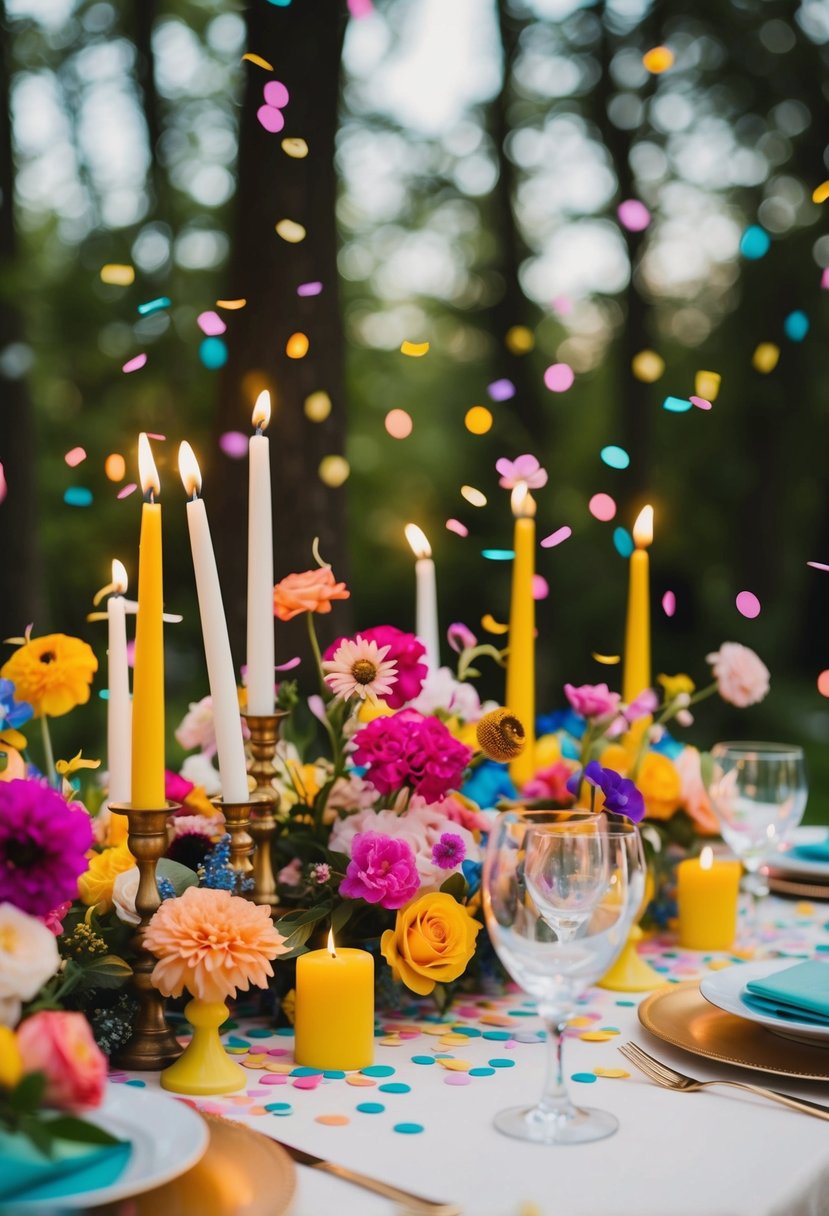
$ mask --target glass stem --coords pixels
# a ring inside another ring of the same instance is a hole
[[[563,1040],[562,1033],[567,1022],[563,1015],[541,1012],[547,1036],[547,1061],[543,1092],[538,1108],[547,1115],[566,1117],[574,1111],[564,1080],[562,1058]]]
[[[753,946],[758,944],[759,940],[761,921],[760,911],[764,900],[769,891],[766,878],[762,871],[746,872],[743,878],[742,887],[748,896],[746,919],[746,936],[749,944]]]

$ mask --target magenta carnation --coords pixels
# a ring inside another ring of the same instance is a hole
[[[455,740],[444,724],[436,717],[426,717],[411,709],[404,709],[390,716],[376,719],[361,729],[354,737],[354,761],[359,766],[365,766],[367,778],[380,793],[393,793],[407,785],[428,802],[440,801],[451,789],[461,786],[464,771],[472,755],[471,749]]]
[[[433,847],[432,852],[432,859],[434,864],[443,870],[456,869],[463,863],[466,853],[465,841],[458,835],[454,833],[443,833]]]
[[[340,894],[351,899],[362,899],[390,910],[399,909],[411,900],[421,886],[414,851],[405,840],[373,832],[358,833],[352,841],[351,860],[339,888]]]
[[[406,633],[390,625],[382,625],[361,631],[359,635],[363,640],[376,643],[378,647],[389,647],[384,659],[396,662],[396,681],[392,690],[382,698],[390,708],[399,709],[418,696],[428,673],[428,667],[423,660],[426,653],[424,645],[414,634]],[[349,639],[341,637],[325,650],[322,660],[329,661],[342,642]]]
[[[77,878],[88,869],[86,854],[94,841],[90,816],[83,807],[65,801],[59,793],[38,780],[13,780],[0,785],[0,903],[7,902],[32,915],[45,918],[62,903],[77,897]]]

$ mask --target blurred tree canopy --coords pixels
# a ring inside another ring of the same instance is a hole
[[[617,680],[590,656],[620,653],[627,572],[612,537],[649,500],[657,512],[652,553],[655,669],[704,675],[704,655],[728,638],[754,646],[772,669],[772,696],[746,719],[713,708],[693,732],[702,744],[727,731],[805,739],[819,768],[829,717],[814,680],[828,662],[829,583],[806,560],[829,560],[829,491],[823,465],[829,434],[824,371],[829,233],[813,191],[829,174],[826,141],[829,8],[818,0],[417,0],[167,0],[4,0],[0,145],[0,454],[9,491],[0,508],[4,638],[24,628],[84,633],[103,657],[104,637],[83,619],[116,556],[135,578],[139,495],[117,496],[135,477],[136,433],[152,431],[164,490],[167,605],[186,619],[168,630],[170,696],[178,709],[207,690],[175,451],[186,436],[201,458],[238,664],[243,661],[245,464],[219,446],[227,432],[249,434],[251,399],[264,383],[273,388],[276,575],[311,564],[312,538],[352,586],[351,624],[413,624],[413,570],[402,527],[410,518],[426,529],[436,556],[443,623],[506,617],[510,565],[481,556],[512,541],[508,496],[496,486],[495,459],[532,450],[551,473],[539,500],[539,536],[569,524],[572,538],[537,555],[550,594],[538,603],[540,705],[557,705],[563,680]],[[289,85],[284,131],[271,134],[256,121],[265,83],[275,78]],[[712,410],[665,411],[665,397],[689,398],[700,370],[723,379]],[[571,366],[576,380],[566,393],[548,390],[543,373],[554,362]],[[196,317],[215,308],[228,331],[206,348]],[[593,519],[587,502],[601,491],[619,504],[612,523]],[[100,279],[105,263],[132,265],[136,281],[121,288]],[[753,590],[764,610],[749,622],[734,607],[738,591]],[[463,421],[475,404],[492,412],[491,430],[473,435]],[[609,443],[629,451],[630,468],[611,470],[598,454]],[[306,239],[292,245],[273,230],[282,218],[305,226]],[[386,427],[392,409],[410,415],[411,434],[395,439]],[[649,71],[644,56],[662,45],[674,56],[667,71]],[[634,374],[635,355],[655,351],[659,376]],[[759,344],[780,348],[773,370],[757,370]],[[277,629],[279,658],[298,652],[296,635]],[[463,484],[483,490],[488,504],[475,509],[459,493]],[[72,485],[93,492],[89,507],[63,501]],[[304,358],[287,355],[292,334],[308,336]],[[123,455],[124,476],[110,481],[104,461]],[[431,344],[424,358],[402,355],[402,342]],[[282,139],[307,141],[306,159],[285,152]],[[490,671],[481,690],[498,697],[502,677]],[[666,589],[677,595],[673,618],[658,609]],[[87,459],[70,468],[63,456],[80,445]],[[246,298],[244,310],[217,309],[216,301]],[[272,72],[241,58],[246,50],[271,62]],[[120,369],[142,352],[147,365],[129,374]],[[469,528],[466,538],[444,527],[450,517]],[[170,306],[140,309],[163,296]]]

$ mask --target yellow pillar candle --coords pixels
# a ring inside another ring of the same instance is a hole
[[[653,538],[653,507],[645,506],[639,514],[633,527],[634,549],[630,561],[622,688],[622,700],[629,705],[638,695],[651,686],[650,594],[649,575],[649,557],[647,549]],[[638,751],[641,740],[650,723],[649,717],[637,720],[625,736],[625,747],[632,760]]]
[[[677,868],[677,898],[679,918],[679,944],[685,948],[701,950],[728,950],[736,938],[740,879],[742,871],[741,862],[734,860],[714,860],[712,848],[705,846],[699,857],[682,861]]]
[[[139,555],[138,598],[133,688],[131,783],[131,804],[137,809],[158,809],[165,806],[165,755],[164,742],[165,720],[164,685],[162,548],[161,507],[156,499],[160,491],[160,483],[147,436],[143,432],[139,438],[139,463],[140,479],[145,499],[142,508]]]
[[[368,1066],[373,1062],[374,1044],[374,959],[367,951],[356,949],[334,949],[333,934],[329,933],[328,948],[301,955],[296,959],[295,1060],[299,1065],[323,1069],[357,1070]]]
[[[510,764],[510,776],[518,788],[533,777],[535,770],[535,604],[533,596],[533,581],[535,570],[535,503],[524,481],[517,484],[512,493],[512,509],[515,517],[514,532],[514,554],[510,611],[505,704],[523,724],[527,736],[523,752]]]

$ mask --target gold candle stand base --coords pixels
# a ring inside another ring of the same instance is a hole
[[[254,866],[251,859],[254,849],[254,839],[249,830],[252,810],[256,804],[252,802],[226,802],[222,797],[212,799],[212,803],[224,816],[226,829],[230,837],[230,867],[243,880],[248,878],[253,874]],[[242,890],[240,885],[239,893],[251,899],[253,892]]]
[[[277,772],[274,761],[281,723],[288,715],[287,711],[276,711],[268,715],[243,714],[250,730],[250,749],[253,757],[248,770],[257,785],[252,795],[253,803],[250,821],[250,833],[256,845],[253,862],[254,887],[252,897],[254,903],[270,906],[273,915],[279,906],[271,854],[271,844],[277,829],[275,814],[280,798],[272,782]]]
[[[154,1071],[163,1069],[176,1060],[183,1050],[165,1019],[164,999],[150,978],[157,959],[144,946],[144,935],[149,921],[161,903],[156,880],[156,866],[168,847],[167,822],[169,815],[179,809],[180,804],[170,802],[162,809],[137,809],[128,804],[109,804],[112,812],[128,817],[128,848],[135,858],[139,869],[139,883],[135,904],[140,921],[132,941],[137,957],[133,967],[132,988],[140,1004],[131,1040],[113,1056],[113,1063],[121,1068],[139,1071]]]

